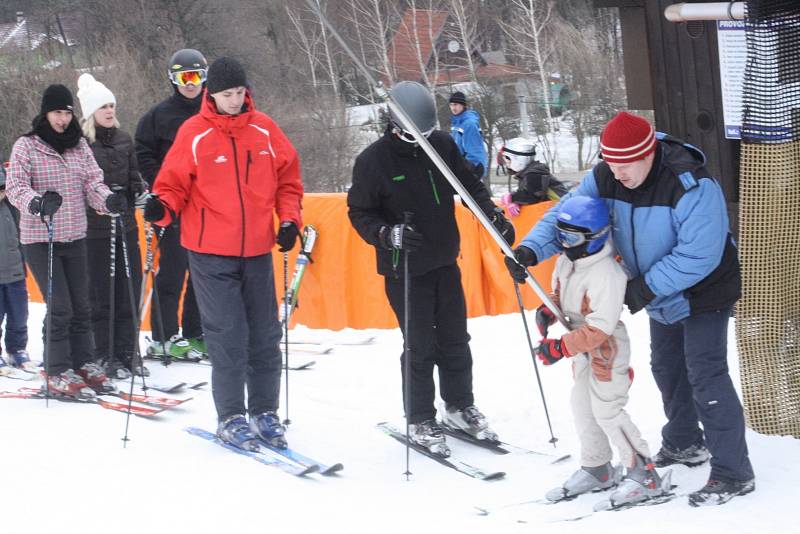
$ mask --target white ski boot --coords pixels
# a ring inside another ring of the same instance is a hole
[[[429,419],[416,424],[410,424],[409,430],[409,434],[411,442],[425,448],[434,454],[445,458],[450,456],[451,452],[446,442],[444,434],[436,419]]]
[[[635,504],[671,494],[671,470],[667,470],[662,476],[656,471],[651,460],[637,457],[637,464],[632,468],[628,469],[626,476],[621,482],[616,490],[612,492],[608,499],[598,502],[594,507],[595,511],[615,509],[625,505]]]
[[[499,441],[498,435],[491,429],[485,416],[473,405],[460,410],[455,408],[447,407],[442,413],[442,419],[445,424],[449,426],[463,431],[478,439],[493,442]]]
[[[581,494],[590,492],[601,491],[616,486],[622,478],[622,466],[613,467],[610,462],[595,468],[587,468],[583,467],[572,474],[566,482],[561,487],[553,489],[547,492],[545,496],[547,500],[554,502],[571,499]]]

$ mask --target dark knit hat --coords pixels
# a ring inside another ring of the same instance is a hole
[[[656,144],[655,131],[648,121],[642,117],[627,112],[621,111],[609,121],[601,136],[600,143],[602,159],[608,163],[623,164],[629,163],[643,159],[654,152]]]
[[[467,106],[467,101],[465,96],[463,92],[457,91],[451,95],[449,99],[449,103],[457,103],[462,105]]]
[[[74,103],[72,92],[66,86],[59,84],[54,84],[47,87],[43,94],[40,111],[42,115],[51,111],[62,110],[66,110],[73,111]]]
[[[206,83],[208,94],[212,94],[236,87],[247,87],[248,83],[245,71],[241,64],[235,59],[228,57],[221,57],[214,61],[211,65],[208,72]]]

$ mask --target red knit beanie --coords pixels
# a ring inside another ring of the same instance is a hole
[[[656,144],[654,128],[642,117],[621,111],[609,121],[601,136],[600,145],[603,160],[608,163],[623,164],[629,163],[643,159],[654,151]]]

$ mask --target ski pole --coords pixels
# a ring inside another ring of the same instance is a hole
[[[108,338],[108,347],[107,364],[109,369],[114,369],[115,353],[114,347],[115,335],[115,287],[116,265],[116,247],[117,225],[113,215],[110,219],[110,255],[109,272],[110,276],[109,293],[109,312],[108,327],[109,331]]]
[[[437,168],[444,176],[473,214],[499,246],[504,254],[515,261],[513,250],[489,219],[438,153],[405,112],[401,106],[378,83],[374,77],[324,15],[314,1],[306,0],[309,9],[316,14],[364,76],[375,88],[378,95],[385,100],[390,110],[399,120],[404,129],[411,132],[416,141]],[[570,328],[562,312],[549,297],[547,293],[532,276],[528,276],[527,281],[542,302],[550,309],[565,328]]]
[[[141,367],[142,374],[143,390],[146,395],[147,389],[145,381],[143,361],[141,357],[139,343],[139,330],[140,324],[133,285],[131,266],[126,239],[127,233],[122,215],[114,217],[115,221],[120,227],[121,240],[125,272],[127,283],[129,303],[131,309],[133,332],[133,339],[134,349],[131,361],[131,379],[130,383],[128,407],[126,418],[125,433],[123,439],[123,446],[126,447],[128,436],[129,420],[131,415],[133,391],[135,377],[134,368],[135,362],[138,362]]]
[[[526,317],[521,293],[518,282],[514,281],[514,286],[520,311],[529,348],[533,362],[538,385],[541,395],[544,410],[551,438],[549,441],[555,448],[558,440],[554,435],[542,383],[539,371],[536,357]]]
[[[405,474],[407,482],[410,478],[411,474],[410,467],[410,427],[411,385],[410,346],[409,340],[410,334],[409,328],[410,316],[409,310],[410,298],[409,259],[409,251],[404,249],[404,315],[403,319],[404,323],[404,346],[403,351],[404,383],[404,387],[406,434],[406,469]],[[404,212],[404,222],[403,233],[405,230],[405,226],[410,225],[413,214],[410,212]]]
[[[288,289],[289,285],[288,274],[288,251],[283,253],[284,299],[284,319],[283,323],[284,333],[284,350],[286,363],[284,372],[285,376],[285,384],[286,416],[283,424],[287,426],[291,424],[289,413],[289,353],[288,334],[289,312],[289,300]]]
[[[46,302],[47,306],[46,324],[45,328],[46,332],[46,344],[43,357],[44,363],[45,373],[47,377],[45,381],[45,393],[46,407],[49,407],[49,400],[50,396],[49,385],[49,378],[50,374],[49,361],[51,347],[52,319],[53,269],[54,241],[53,216],[51,213],[47,222],[42,214],[41,219],[46,224],[48,233],[48,254]]]

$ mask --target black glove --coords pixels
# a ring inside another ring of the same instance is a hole
[[[38,215],[42,217],[51,216],[57,212],[61,205],[63,200],[61,195],[57,192],[53,191],[46,191],[43,195],[34,197],[29,204],[28,208],[30,213],[34,215]]]
[[[507,257],[503,258],[512,278],[518,283],[524,283],[528,275],[526,267],[531,266],[535,266],[538,262],[536,256],[532,250],[525,246],[521,246],[514,250],[514,259]]]
[[[505,217],[501,208],[495,208],[493,213],[488,215],[493,225],[500,233],[509,246],[514,244],[515,239],[515,229],[512,223]]]
[[[656,296],[647,285],[643,276],[639,276],[627,282],[624,302],[628,307],[631,314],[635,314],[646,306],[649,302],[653,300]]]
[[[387,249],[402,249],[410,252],[419,249],[422,245],[424,240],[422,234],[416,231],[412,224],[398,224],[391,227],[387,226],[383,226],[379,231],[379,239],[383,247]]]
[[[153,223],[162,219],[166,213],[164,204],[160,201],[156,195],[150,195],[147,199],[144,205],[144,211],[143,216],[145,221]]]
[[[555,315],[546,305],[542,304],[537,309],[535,315],[535,322],[542,337],[547,337],[549,326],[553,325],[557,320]]]
[[[128,202],[124,194],[119,192],[114,192],[106,198],[105,204],[108,211],[114,214],[119,214],[123,213],[127,210],[128,206]]]
[[[293,248],[294,248],[299,232],[299,231],[295,223],[291,221],[285,221],[281,223],[276,240],[280,246],[279,251],[282,252],[287,252]]]

